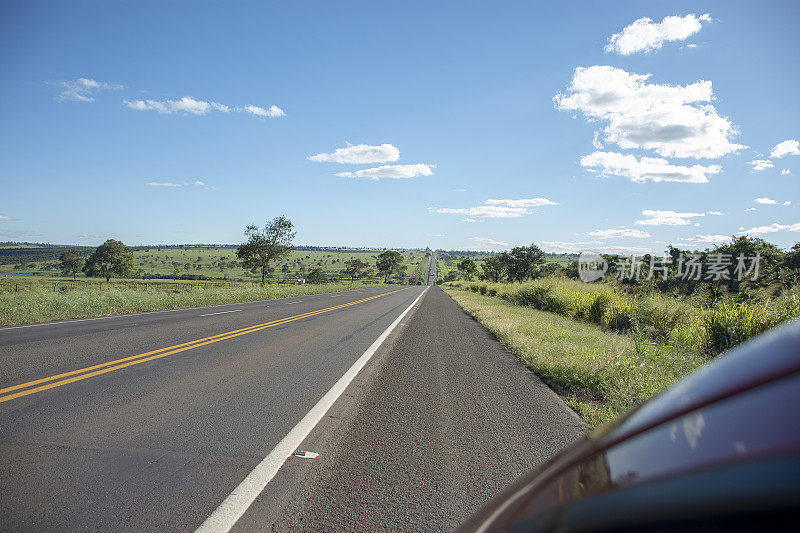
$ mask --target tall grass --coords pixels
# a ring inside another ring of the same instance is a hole
[[[738,302],[719,300],[711,305],[702,305],[690,300],[684,300],[655,293],[641,295],[625,293],[606,283],[591,284],[559,278],[546,278],[522,283],[451,283],[451,287],[498,297],[513,304],[554,313],[574,319],[593,323],[614,332],[632,335],[636,338],[677,347],[683,350],[708,356],[715,355],[789,319],[800,315],[800,299],[794,291],[772,300]]]
[[[674,348],[631,335],[618,335],[597,325],[521,306],[496,298],[482,295],[479,285],[477,290],[468,292],[446,288],[453,299],[487,328],[527,366],[564,399],[592,427],[610,419],[664,389],[702,364],[704,359],[698,355],[686,354]]]
[[[84,285],[68,291],[55,291],[48,286],[32,287],[18,293],[8,292],[0,293],[0,327],[28,323],[84,318],[141,312],[260,300],[339,291],[377,285],[341,283],[295,285],[264,285],[245,284],[228,287],[195,288],[191,290],[169,291],[154,286],[149,290],[112,283],[101,291],[96,286]]]

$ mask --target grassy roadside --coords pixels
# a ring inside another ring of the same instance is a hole
[[[201,287],[175,292],[154,289],[145,290],[128,286],[112,284],[105,286],[102,291],[95,286],[88,285],[72,290],[62,292],[46,287],[31,288],[19,293],[8,292],[0,294],[0,326],[115,315],[122,314],[203,306],[297,296],[362,288],[381,285],[358,283],[330,283],[326,284],[285,285],[238,285],[230,287]]]
[[[445,291],[469,314],[473,316],[491,332],[525,364],[554,390],[592,427],[609,420],[667,387],[702,364],[705,360],[699,356],[680,352],[668,346],[608,331],[597,325],[578,321],[552,313],[519,306],[497,298],[444,286]]]

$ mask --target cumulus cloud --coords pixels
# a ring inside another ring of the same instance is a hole
[[[794,224],[786,225],[774,223],[768,226],[757,226],[743,231],[742,233],[753,235],[760,235],[783,231],[800,232],[800,222]]]
[[[750,212],[753,211],[757,211],[757,209],[753,207],[749,207],[751,208],[747,208],[746,211]]]
[[[268,117],[274,117],[285,116],[285,112],[277,106],[272,105],[267,108],[250,105],[246,105],[243,109],[245,112],[259,116]]]
[[[319,162],[329,162],[353,164],[363,164],[380,163],[398,161],[400,154],[399,149],[391,144],[371,145],[364,144],[354,145],[347,143],[346,148],[339,148],[330,153],[321,153],[313,155],[307,157],[308,160]]]
[[[787,175],[791,174],[791,170],[789,169],[784,169],[781,171],[781,175]]]
[[[691,218],[706,216],[704,213],[682,212],[677,212],[669,210],[643,210],[641,214],[648,218],[635,221],[635,225],[645,225],[660,226],[665,225],[669,226],[678,225],[689,225],[696,222]]]
[[[509,246],[509,244],[504,242],[498,241],[485,237],[477,237],[477,236],[470,239],[475,242],[479,245],[485,247],[485,249],[493,249],[493,248]]]
[[[752,166],[751,172],[763,171],[774,167],[774,164],[769,160],[757,159],[746,163]]]
[[[545,198],[535,197],[537,198],[519,199],[487,199],[484,203],[491,205],[502,205],[510,207],[531,207],[552,206],[559,205],[557,203]]]
[[[606,230],[599,229],[587,232],[587,235],[602,238],[621,238],[625,237],[632,238],[648,238],[652,236],[649,233],[638,229],[629,228],[605,229]]]
[[[0,221],[11,221],[16,220],[15,218],[8,216],[4,215],[0,215]]]
[[[701,30],[702,22],[711,22],[710,14],[705,14],[698,16],[694,14],[689,14],[683,17],[675,16],[667,16],[658,23],[647,17],[638,19],[618,33],[612,35],[604,49],[606,52],[624,55],[629,55],[640,52],[650,52],[661,48],[665,42],[674,41],[682,41]]]
[[[344,172],[336,173],[335,176],[350,178],[367,178],[373,180],[377,180],[382,178],[399,179],[406,179],[421,176],[428,176],[433,175],[432,169],[436,165],[420,164],[406,164],[404,165],[386,165],[378,167],[358,170],[351,172]]]
[[[481,223],[485,222],[484,220],[472,218],[465,218],[460,220],[462,221],[460,222],[477,223]]]
[[[793,203],[790,201],[784,201],[782,205],[785,206],[789,206]]]
[[[167,114],[182,113],[196,115],[205,115],[213,110],[224,113],[237,112],[242,112],[259,116],[277,117],[286,115],[281,109],[274,105],[266,108],[249,105],[242,107],[233,107],[215,102],[210,102],[196,99],[190,96],[186,96],[176,100],[123,100],[124,106],[137,111],[155,111],[160,114]]]
[[[754,201],[755,203],[767,205],[773,205],[777,203],[776,201],[767,197],[761,197],[759,198],[755,198]]]
[[[535,197],[537,198],[511,199],[486,199],[483,205],[465,208],[447,208],[429,207],[428,210],[442,214],[459,214],[471,217],[461,221],[475,221],[473,217],[486,218],[516,218],[531,213],[528,208],[535,207],[554,206],[559,204],[546,198]]]
[[[719,165],[700,165],[686,166],[670,164],[666,159],[646,157],[638,159],[633,155],[629,155],[613,152],[597,151],[582,157],[580,161],[581,165],[592,171],[599,171],[603,176],[616,175],[624,177],[634,182],[643,183],[649,180],[656,182],[670,182],[703,183],[708,182],[708,175],[719,173],[723,168]]]
[[[626,149],[643,149],[652,150],[664,157],[716,158],[746,147],[732,141],[739,131],[727,117],[721,116],[710,102],[714,99],[711,82],[702,80],[685,86],[647,83],[651,74],[636,74],[611,66],[577,67],[567,91],[557,94],[554,99],[557,109],[582,112],[590,121],[600,120],[609,122],[603,130],[604,140]]]
[[[781,158],[790,155],[800,155],[800,141],[796,140],[789,139],[781,142],[775,146],[770,154],[770,157],[777,158]]]
[[[62,101],[66,100],[84,102],[93,102],[95,99],[93,95],[101,90],[118,90],[124,88],[120,85],[116,85],[102,82],[86,78],[77,78],[79,79],[60,82],[58,85],[62,89],[56,98]]]
[[[723,212],[715,211],[707,211],[706,214],[710,215],[721,216],[725,214]]]

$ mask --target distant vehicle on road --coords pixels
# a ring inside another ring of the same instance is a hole
[[[712,362],[641,407],[599,429],[510,488],[463,525],[461,531],[480,532],[509,531],[662,531],[797,530],[800,516],[800,320],[796,320],[740,346]]]

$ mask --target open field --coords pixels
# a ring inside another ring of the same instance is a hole
[[[0,291],[0,326],[105,316],[151,311],[205,306],[218,304],[261,300],[348,290],[375,286],[380,284],[362,282],[294,285],[284,284],[261,285],[250,283],[213,283],[163,282],[159,283],[121,280],[108,283],[79,283],[73,286],[62,281],[61,286],[46,284],[29,287],[18,293],[10,290]]]
[[[197,277],[250,281],[260,280],[260,274],[244,270],[236,256],[236,247],[206,246],[192,246],[133,247],[133,270],[136,277],[160,276]],[[292,251],[285,257],[271,265],[268,278],[273,281],[302,279],[313,269],[320,268],[333,279],[346,278],[343,272],[345,261],[353,258],[361,260],[371,266],[374,274],[375,261],[382,250],[305,250],[301,248]],[[58,277],[58,256],[65,247],[43,247],[12,245],[2,245],[0,256],[0,274],[30,275],[52,277]],[[427,260],[427,252],[420,250],[402,251],[408,275],[413,275],[419,265]],[[88,255],[94,248],[80,247],[81,251]],[[376,273],[372,278],[377,279]]]

